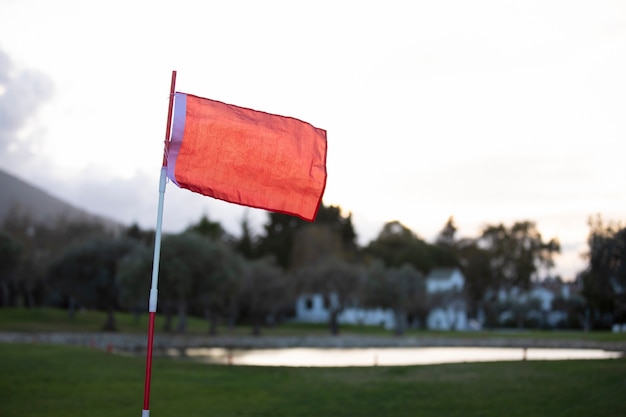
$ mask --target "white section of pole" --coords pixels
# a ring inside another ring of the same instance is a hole
[[[162,166],[161,170],[159,188],[159,195],[157,213],[157,217],[154,252],[152,276],[149,304],[149,312],[156,312],[157,308],[158,284],[158,280],[160,257],[163,212],[167,175],[167,168]]]

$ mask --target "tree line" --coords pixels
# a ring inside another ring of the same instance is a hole
[[[533,282],[550,275],[554,256],[561,251],[558,239],[544,239],[533,221],[519,221],[509,226],[502,224],[486,225],[477,238],[457,238],[453,217],[447,220],[434,242],[426,241],[399,221],[386,222],[375,239],[362,247],[358,245],[351,215],[343,213],[341,207],[321,205],[316,222],[310,223],[285,214],[269,213],[261,233],[254,234],[246,218],[242,219],[240,236],[228,235],[219,223],[204,216],[178,234],[164,234],[162,241],[158,293],[159,311],[165,314],[165,331],[185,332],[188,315],[206,318],[208,333],[216,334],[218,323],[249,324],[254,334],[259,334],[263,325],[283,320],[293,314],[295,298],[303,294],[322,294],[330,313],[329,328],[334,335],[339,331],[338,316],[349,306],[390,308],[394,313],[399,335],[411,324],[423,324],[429,309],[449,302],[453,294],[428,296],[424,277],[434,268],[459,268],[466,278],[464,293],[470,316],[483,312],[488,326],[497,326],[497,314],[505,308],[497,298],[498,290],[529,289]],[[5,219],[0,230],[0,306],[36,306],[45,305],[66,307],[71,315],[79,308],[92,308],[108,312],[104,330],[115,330],[115,312],[123,310],[139,314],[147,310],[155,233],[134,224],[122,230],[113,231],[94,221],[59,218],[40,223],[16,207]],[[605,224],[598,218],[590,221],[588,267],[577,278],[583,297],[555,300],[556,305],[572,317],[572,328],[589,322],[593,327],[607,327],[616,322],[626,322],[626,270],[622,261],[626,256],[626,229],[617,224]]]

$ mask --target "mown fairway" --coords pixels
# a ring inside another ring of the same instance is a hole
[[[151,397],[151,416],[273,416],[370,416],[374,417],[459,416],[626,416],[626,359],[613,360],[521,362],[398,367],[344,368],[277,368],[212,366],[171,359],[157,358],[153,365]],[[49,416],[141,416],[145,360],[141,357],[125,357],[87,348],[36,344],[0,344],[0,417]]]
[[[151,416],[273,416],[370,416],[375,417],[464,416],[626,416],[626,359],[611,360],[487,363],[397,367],[347,368],[281,368],[202,365],[179,359],[155,358],[152,369]],[[0,417],[93,416],[140,416],[143,404],[145,365],[145,356],[123,356],[85,347],[33,344],[0,344]],[[0,332],[52,333],[98,332],[105,318],[102,312],[84,311],[71,320],[66,311],[51,309],[5,309],[0,309]],[[486,331],[461,334],[466,338],[556,339],[566,341],[583,340],[623,344],[626,335],[607,332],[549,332],[531,331],[494,333]],[[329,334],[326,325],[288,325],[262,330],[266,336]],[[136,321],[132,315],[118,313],[119,332],[146,335],[146,315]],[[394,338],[390,332],[380,328],[343,327],[342,334]],[[193,318],[189,322],[189,334],[206,334],[207,322]],[[412,330],[407,337],[459,337],[454,333],[437,333]],[[220,327],[219,334],[250,335],[249,327],[228,328]]]

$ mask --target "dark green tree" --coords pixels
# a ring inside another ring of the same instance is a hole
[[[311,223],[289,215],[278,213],[269,213],[269,222],[264,225],[264,234],[259,238],[258,253],[260,257],[272,256],[281,267],[287,270],[292,269],[292,261],[294,241],[297,231]],[[356,251],[356,235],[352,223],[351,214],[345,217],[342,215],[340,206],[326,206],[322,204],[319,209],[317,217],[313,224],[317,226],[324,226],[333,231],[333,233],[339,236],[343,246],[346,251]]]
[[[626,229],[618,223],[611,223],[605,224],[600,216],[589,219],[590,231],[588,237],[589,251],[587,255],[589,262],[588,266],[580,275],[583,287],[583,294],[586,298],[591,315],[591,324],[595,327],[605,328],[610,326],[614,323],[626,322]]]
[[[455,235],[457,230],[454,220],[452,216],[450,216],[447,221],[443,228],[438,235],[436,239],[435,244],[438,246],[450,249],[454,249],[456,245]]]
[[[241,296],[241,305],[246,311],[248,316],[252,322],[253,331],[253,335],[258,336],[261,332],[261,326],[269,320],[276,320],[281,311],[285,310],[291,306],[294,298],[290,296],[289,283],[283,270],[279,267],[269,258],[262,258],[250,262],[247,267],[242,280],[240,298]]]
[[[410,229],[398,221],[392,221],[385,224],[376,239],[370,242],[368,246],[364,249],[364,253],[373,258],[381,259],[387,268],[398,268],[405,264],[410,264],[422,273],[426,273],[436,266],[433,257],[433,253],[432,246],[419,237]]]
[[[502,288],[507,289],[515,287],[525,290],[529,288],[532,280],[538,278],[538,273],[543,269],[547,274],[553,266],[553,256],[561,251],[559,241],[554,238],[546,242],[543,239],[534,222],[528,221],[515,222],[509,229],[502,224],[496,225],[489,225],[484,228],[478,244],[489,252],[490,259],[491,283],[495,290]]]
[[[290,267],[294,235],[296,231],[305,224],[305,221],[289,215],[272,212],[268,214],[269,222],[264,225],[264,233],[259,240],[259,256],[264,257],[273,257],[279,266],[286,270]]]
[[[291,269],[296,270],[303,267],[321,262],[330,258],[334,258],[348,260],[350,256],[345,250],[339,233],[327,225],[321,224],[309,224],[302,227],[295,232],[291,261]]]
[[[198,222],[187,227],[186,231],[195,233],[201,236],[214,240],[230,241],[231,237],[228,235],[219,222],[215,222],[209,219],[205,213]]]
[[[71,317],[76,306],[79,305],[106,311],[107,316],[103,329],[107,331],[115,331],[116,327],[114,314],[119,305],[120,285],[118,278],[118,266],[121,260],[134,249],[137,243],[129,239],[103,238],[97,238],[63,252],[53,263],[49,271],[48,279],[50,284],[61,291],[64,296],[68,297]]]
[[[147,246],[151,246],[154,242],[155,236],[155,230],[145,230],[141,229],[137,223],[134,223],[124,231],[124,235],[131,239],[133,239]]]
[[[216,333],[217,321],[220,316],[235,313],[239,288],[238,279],[242,276],[244,259],[223,242],[188,231],[179,234],[165,235],[162,242],[159,281],[159,304],[165,313],[164,331],[172,331],[172,320],[175,312],[178,318],[176,331],[183,334],[186,330],[188,314],[192,311],[204,313],[209,321],[209,330],[212,334]]]
[[[434,245],[430,245],[431,256],[433,264],[438,267],[460,267],[458,248],[458,242],[455,236],[457,228],[451,215],[442,229],[437,236]]]
[[[258,240],[252,231],[248,217],[247,216],[242,219],[241,224],[241,235],[239,238],[235,238],[233,242],[233,246],[235,250],[247,259],[253,259],[257,257],[257,252]]]
[[[587,329],[587,323],[585,317],[585,313],[587,306],[585,298],[579,294],[572,294],[567,297],[560,295],[556,296],[552,302],[552,310],[564,312],[567,316],[563,322],[557,324],[557,327],[571,329]]]
[[[209,278],[214,246],[215,241],[193,232],[188,231],[178,234],[164,235],[162,239],[160,262],[159,285],[158,301],[165,311],[166,316],[164,331],[171,331],[172,316],[176,311],[178,318],[177,332],[186,332],[187,315],[193,298],[197,296],[201,281]]]
[[[234,325],[240,313],[241,305],[241,293],[247,262],[245,258],[222,242],[212,240],[207,252],[207,262],[203,276],[196,291],[196,296],[192,299],[197,310],[202,312],[209,322],[209,334],[213,335],[217,334],[217,325],[220,318],[225,318],[230,326]]]
[[[28,307],[41,304],[50,289],[46,287],[46,274],[52,262],[69,247],[84,243],[93,238],[112,236],[114,231],[106,227],[104,223],[87,218],[70,218],[63,216],[41,220],[36,219],[30,212],[22,210],[19,206],[12,206],[6,215],[0,228],[19,244],[21,250],[18,264],[13,271],[13,290],[9,302],[14,305],[22,304]]]
[[[339,237],[346,254],[354,255],[357,250],[357,246],[356,241],[357,235],[352,223],[352,214],[350,213],[346,216],[342,215],[342,210],[340,206],[326,206],[322,204],[321,206],[314,224],[327,226],[331,230],[335,232]]]
[[[489,250],[480,247],[478,239],[469,238],[459,240],[456,244],[456,250],[459,261],[460,267],[466,279],[465,286],[465,291],[469,305],[468,306],[470,315],[475,316],[481,307],[486,314],[489,314],[488,307],[485,303],[494,301],[496,299],[486,300],[489,290],[494,287],[492,279],[491,259]],[[495,317],[491,317],[490,323],[495,323]],[[495,296],[495,292],[490,293]]]
[[[364,286],[363,295],[364,305],[367,307],[391,309],[394,313],[395,327],[394,331],[397,336],[403,335],[409,323],[409,318],[424,316],[427,309],[426,302],[426,287],[424,275],[408,263],[396,268],[386,268],[380,260],[374,260],[370,266]]]
[[[8,306],[9,304],[10,294],[11,288],[14,283],[14,274],[19,262],[21,248],[18,242],[13,239],[10,235],[0,230],[0,306]]]
[[[139,243],[125,256],[120,261],[118,267],[118,280],[120,288],[120,306],[133,312],[138,320],[141,311],[148,311],[149,295],[151,284],[153,261],[154,254],[152,247]]]

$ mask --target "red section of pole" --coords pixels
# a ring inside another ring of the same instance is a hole
[[[163,200],[165,191],[166,177],[165,171],[167,166],[167,152],[170,138],[176,79],[176,71],[172,71],[172,75],[166,129],[166,136],[164,144],[164,151],[159,188],[159,204],[157,218],[157,227],[155,241],[155,256],[153,266],[153,273],[151,291],[150,290],[148,341],[147,346],[145,379],[144,392],[144,399],[142,417],[149,416],[149,405],[151,378],[152,361],[153,353],[154,327],[157,305],[157,296],[158,276],[161,228]]]
[[[172,75],[170,93],[170,97],[168,111],[166,130],[165,143],[162,166],[165,167],[167,166],[167,148],[170,140],[171,128],[172,115],[174,98],[175,91],[176,75],[176,71],[172,71]]]
[[[148,343],[147,350],[146,369],[145,380],[144,399],[144,403],[143,410],[149,410],[150,385],[151,379],[152,357],[153,346],[154,332],[154,327],[155,317],[156,313],[150,311],[149,316]]]

